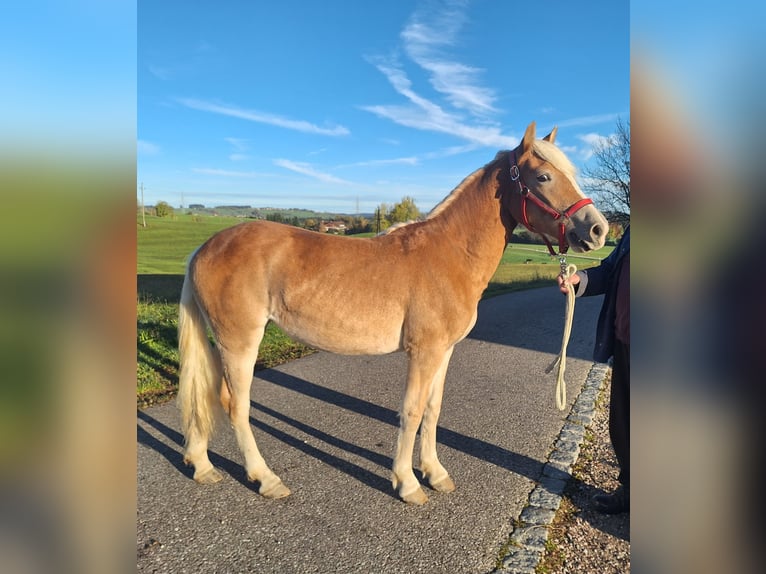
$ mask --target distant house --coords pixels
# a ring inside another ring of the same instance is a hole
[[[318,228],[319,232],[325,233],[344,234],[346,233],[347,228],[346,224],[342,221],[332,221],[326,222],[321,220]]]

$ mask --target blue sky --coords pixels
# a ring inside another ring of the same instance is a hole
[[[629,120],[629,2],[604,0],[586,2],[493,0],[364,2],[351,0],[282,0],[278,2],[142,2],[138,3],[137,99],[138,119],[137,173],[148,205],[162,199],[172,204],[249,205],[256,207],[295,207],[351,213],[372,211],[379,203],[393,203],[411,195],[426,213],[470,173],[492,159],[498,150],[515,147],[529,122],[536,120],[540,137],[558,124],[557,142],[580,168],[589,162],[593,143],[613,133],[617,119]]]

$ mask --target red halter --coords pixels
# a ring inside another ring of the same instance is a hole
[[[527,214],[527,201],[531,201],[540,208],[551,216],[555,220],[562,219],[559,223],[559,233],[558,237],[559,249],[559,254],[565,254],[569,248],[569,244],[566,239],[565,234],[565,224],[562,218],[568,219],[581,208],[594,202],[588,198],[581,199],[561,213],[544,202],[529,190],[522,178],[516,160],[516,153],[514,150],[511,160],[510,176],[513,181],[517,182],[521,198],[522,222],[525,227],[531,232],[540,234],[533,227],[529,221]],[[550,242],[545,235],[541,235],[552,257],[556,255]]]

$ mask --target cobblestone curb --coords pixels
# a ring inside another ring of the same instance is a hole
[[[574,403],[548,457],[548,462],[544,465],[541,478],[529,494],[528,503],[522,511],[509,537],[508,552],[502,559],[500,567],[493,570],[493,574],[534,574],[536,567],[543,555],[550,525],[560,505],[565,488],[571,476],[571,471],[578,458],[584,439],[586,427],[592,423],[595,412],[595,402],[606,378],[608,368],[606,364],[594,363],[586,378],[583,388]]]

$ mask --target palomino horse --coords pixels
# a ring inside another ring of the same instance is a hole
[[[553,143],[556,129],[542,140],[536,140],[533,121],[516,150],[499,152],[493,161],[469,176],[424,219],[372,238],[351,238],[328,235],[265,221],[244,223],[217,233],[191,256],[182,291],[179,322],[180,379],[178,396],[186,442],[184,461],[193,465],[195,481],[212,484],[223,478],[207,458],[208,441],[220,403],[228,414],[251,481],[259,483],[258,492],[269,499],[287,496],[290,492],[261,456],[249,424],[250,390],[258,349],[268,320],[273,321],[292,337],[316,348],[342,354],[384,354],[404,349],[410,359],[391,482],[403,501],[420,505],[428,499],[413,471],[412,460],[417,430],[421,424],[420,469],[434,491],[452,492],[454,483],[436,456],[436,431],[447,367],[455,345],[465,337],[476,323],[478,302],[499,263],[514,228],[519,222],[580,252],[602,247],[608,230],[607,221],[578,188],[572,164]],[[210,346],[205,328],[209,326],[218,345]]]

